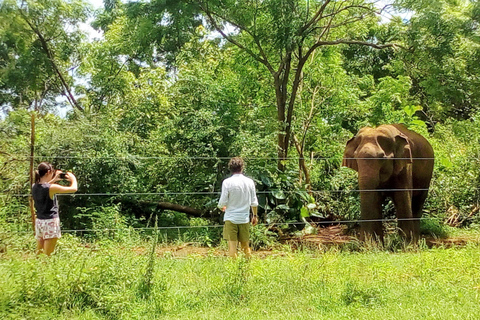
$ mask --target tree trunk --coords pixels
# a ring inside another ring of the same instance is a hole
[[[191,216],[200,217],[204,216],[204,211],[190,207],[168,202],[157,202],[157,208],[185,213]]]
[[[298,140],[294,134],[293,133],[292,137],[299,155],[299,163],[300,177],[299,182],[301,183],[302,182],[301,175],[303,171],[303,173],[305,177],[305,183],[307,186],[307,190],[311,190],[309,170],[306,163],[304,155],[304,149],[303,151],[304,146]]]
[[[288,153],[288,148],[286,144],[286,124],[285,120],[286,100],[286,87],[282,84],[284,84],[284,78],[282,79],[278,74],[274,74],[274,81],[276,97],[277,111],[277,119],[279,127],[277,137],[277,145],[278,151],[277,168],[281,171],[285,171],[285,163]]]

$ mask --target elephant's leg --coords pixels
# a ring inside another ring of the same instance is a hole
[[[383,242],[383,225],[381,220],[382,218],[382,211],[381,206],[383,199],[379,192],[375,191],[363,191],[360,193],[361,201],[361,220],[367,220],[364,222],[360,222],[360,236],[361,240],[375,240],[379,239]]]
[[[427,197],[428,192],[426,191],[418,195],[412,197],[412,217],[417,219],[413,221],[413,230],[414,234],[420,235],[420,219],[422,216],[422,212],[423,206]]]
[[[403,235],[408,241],[412,241],[417,242],[419,233],[418,234],[414,229],[413,217],[412,212],[412,198],[411,191],[407,190],[408,191],[398,191],[394,192],[393,199],[396,210],[396,214],[398,219],[398,228],[402,231]]]

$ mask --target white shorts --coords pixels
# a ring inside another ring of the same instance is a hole
[[[35,224],[35,238],[38,240],[42,240],[56,238],[60,238],[61,236],[60,224],[60,220],[57,216],[57,218],[49,219],[36,219]]]

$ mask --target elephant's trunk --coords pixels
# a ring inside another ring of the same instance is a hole
[[[379,173],[368,169],[375,166],[367,165],[359,165],[359,182],[361,205],[361,220],[366,220],[365,222],[361,222],[361,233],[360,235],[362,239],[377,238],[383,241],[383,228],[381,220],[382,218],[382,213],[381,209],[382,199],[380,194],[377,190],[379,186]]]

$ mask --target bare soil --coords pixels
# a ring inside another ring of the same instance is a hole
[[[323,249],[333,246],[341,246],[350,243],[358,242],[357,238],[349,235],[347,229],[343,226],[337,225],[324,228],[318,228],[317,234],[313,234],[298,236],[282,237],[279,242],[289,245],[292,251],[304,248],[317,249]],[[156,255],[160,257],[185,258],[192,256],[198,256],[205,257],[209,256],[218,257],[227,256],[228,252],[223,249],[215,247],[203,247],[199,246],[195,243],[186,243],[181,245],[177,245],[159,246],[156,251]],[[426,243],[428,247],[462,247],[469,243],[480,243],[480,238],[476,237],[461,236],[459,237],[440,238],[428,237],[424,237]],[[276,250],[273,248],[270,250],[255,250],[251,253],[256,257],[263,258],[270,256],[284,256],[288,254],[285,250]],[[147,254],[150,250],[147,248],[136,248],[137,254]]]

